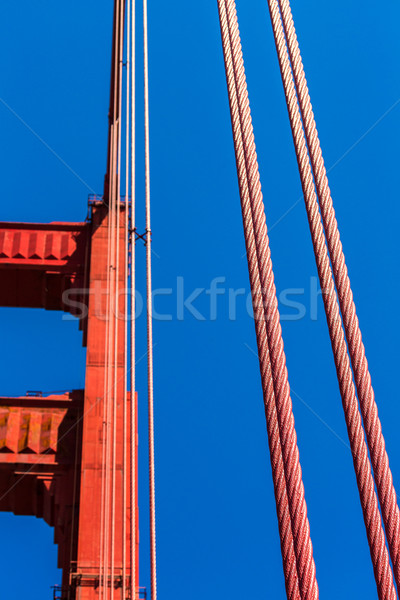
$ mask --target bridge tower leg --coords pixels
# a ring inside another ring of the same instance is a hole
[[[2,280],[8,283],[0,289],[0,305],[38,307],[69,311],[79,317],[87,348],[85,389],[59,395],[44,396],[39,394],[16,398],[0,398],[0,510],[41,517],[55,528],[55,540],[59,548],[59,567],[63,568],[62,600],[96,600],[101,596],[99,584],[100,578],[102,531],[102,512],[104,508],[103,464],[104,430],[104,406],[106,390],[106,317],[108,272],[108,207],[100,200],[91,205],[91,219],[86,223],[20,224],[0,223],[0,268]],[[127,394],[126,524],[126,534],[123,540],[123,426],[125,363],[125,207],[122,203],[120,214],[118,292],[118,334],[115,394],[116,398],[115,441],[116,458],[113,581],[110,568],[106,579],[108,588],[114,586],[114,600],[131,600],[129,593],[130,563],[130,491],[131,487],[129,458],[130,434],[129,418],[131,401],[137,402],[136,395]],[[136,474],[134,483],[136,541],[138,536],[137,479]],[[124,544],[126,552],[126,581],[122,581]],[[132,552],[138,574],[138,544]],[[137,442],[137,425],[132,434]],[[114,373],[109,389],[114,386]]]
[[[79,591],[75,596],[81,600],[95,600],[99,597],[100,553],[102,532],[101,521],[104,502],[102,495],[102,462],[104,438],[104,412],[106,389],[106,326],[108,229],[108,212],[103,203],[94,207],[91,226],[91,236],[88,315],[87,326],[87,349],[82,448],[80,508],[79,512],[78,553],[76,567],[71,570],[71,586]],[[114,585],[114,600],[125,600],[124,585],[122,581],[123,549],[124,543],[128,564],[130,552],[130,468],[126,474],[126,540],[123,539],[123,517],[122,513],[123,491],[123,416],[125,365],[125,257],[125,233],[124,229],[125,211],[122,207],[120,217],[120,234],[118,242],[120,250],[118,281],[118,339],[116,377],[117,384],[114,391],[114,373],[108,385],[108,389],[116,393],[117,403],[116,432],[116,481],[114,543],[114,582],[109,572],[109,586]],[[126,573],[125,589],[129,589],[130,568]],[[127,402],[136,401],[135,395],[132,400],[129,394]],[[129,453],[129,437],[126,447]],[[130,410],[128,405],[127,414],[129,419]],[[127,423],[127,431],[129,436],[129,423]]]

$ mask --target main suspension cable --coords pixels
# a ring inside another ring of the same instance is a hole
[[[244,67],[236,9],[235,0],[225,0],[237,91],[239,103],[239,118],[242,131],[244,152],[250,196],[250,202],[255,236],[256,250],[262,293],[276,403],[281,439],[285,475],[301,595],[303,600],[317,600],[319,596],[305,497],[291,400],[277,301],[261,188]]]
[[[287,596],[289,600],[300,600],[300,595],[290,515],[284,471],[282,452],[270,360],[262,299],[260,279],[256,253],[254,231],[250,203],[249,187],[245,162],[242,134],[239,118],[239,108],[236,85],[233,70],[233,60],[228,28],[225,1],[219,0],[218,4],[229,98],[239,184],[248,264],[253,303],[254,315],[267,427],[279,530]]]
[[[400,590],[400,514],[381,425],[376,404],[363,342],[344,255],[321,149],[299,47],[294,25],[289,0],[283,0],[280,4],[290,57],[307,141],[331,260],[343,318],[347,340],[371,458],[376,483],[397,586]]]

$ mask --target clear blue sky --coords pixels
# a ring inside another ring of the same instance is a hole
[[[176,309],[178,276],[183,278],[185,298],[196,288],[209,288],[214,277],[226,278],[225,288],[249,290],[216,0],[198,3],[149,1],[152,190],[155,288],[172,288],[172,295],[156,298],[156,309],[174,314],[172,320],[155,322],[155,368],[158,552],[159,598],[176,600],[285,598],[285,594],[257,358],[253,323],[246,310],[244,296],[238,296],[236,320],[229,319],[228,292],[218,297],[217,319],[210,319],[210,298],[204,291],[194,303],[206,320],[197,320],[187,309],[179,320]],[[399,105],[368,131],[399,99],[400,5],[392,0],[380,11],[372,0],[343,3],[309,1],[292,4],[326,163],[329,168],[359,141],[329,176],[395,483],[400,490],[399,404],[398,399],[399,195]],[[238,8],[278,293],[288,289],[305,289],[304,296],[287,296],[304,304],[307,314],[300,320],[283,320],[283,330],[321,600],[377,598],[321,298],[316,315],[310,288],[316,272],[303,202],[281,218],[302,195],[274,47],[266,0],[238,0]],[[84,220],[89,187],[101,193],[105,168],[112,12],[112,0],[56,2],[3,2],[0,9],[1,220],[41,221]],[[20,395],[29,389],[53,390],[84,387],[84,354],[76,321],[64,321],[61,313],[4,309],[0,309],[2,335],[0,393]],[[59,581],[51,528],[33,519],[1,514],[0,578],[2,598],[40,600],[51,597],[50,586]],[[138,389],[141,406],[141,585],[148,585],[145,360],[138,365]],[[144,317],[139,318],[138,357],[145,352]],[[138,160],[138,203],[143,203],[143,159]],[[144,288],[142,248],[138,248],[138,286]],[[142,146],[142,114],[139,110],[138,151]],[[143,209],[138,209],[138,227],[143,229]],[[81,181],[56,158],[54,152],[80,177]],[[297,310],[281,307],[286,318]],[[41,143],[32,130],[53,150]]]

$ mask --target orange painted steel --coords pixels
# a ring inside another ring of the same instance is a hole
[[[54,539],[58,547],[58,565],[63,571],[63,589],[69,586],[70,562],[76,559],[77,549],[78,515],[79,508],[78,499],[80,480],[81,430],[80,423],[83,405],[83,390],[77,390],[71,393],[44,396],[40,395],[14,398],[0,397],[0,511],[12,511],[16,515],[35,516],[42,519],[55,528]]]
[[[123,67],[125,0],[114,0],[114,10],[107,169],[103,198],[91,201],[90,217],[86,223],[18,224],[0,223],[0,270],[3,285],[0,290],[0,305],[44,308],[68,311],[79,318],[84,334],[83,343],[87,346],[85,387],[81,413],[74,426],[80,428],[78,457],[76,445],[68,491],[62,487],[70,504],[75,507],[70,528],[72,538],[70,551],[61,543],[59,550],[63,568],[63,582],[62,597],[68,600],[135,600],[139,596],[138,573],[137,442],[137,399],[135,393],[127,393],[127,280],[129,253],[128,202],[122,202],[120,197],[121,169],[121,114]],[[0,411],[0,466],[10,470],[22,462],[16,458],[18,448],[23,456],[37,452],[36,464],[54,469],[57,464],[57,427],[70,409],[69,405],[61,409],[60,405],[46,421],[40,416],[45,408],[23,409],[16,405]],[[22,494],[30,480],[25,473],[13,487],[13,495],[22,502],[26,502]],[[37,424],[49,422],[51,431],[46,436]],[[29,502],[38,503],[32,487]],[[49,445],[42,453],[43,445],[49,436]],[[126,426],[130,414],[130,427]]]
[[[98,597],[98,583],[101,547],[100,541],[101,523],[101,509],[103,422],[104,418],[103,409],[104,385],[106,358],[106,323],[105,319],[107,298],[108,212],[104,204],[94,208],[92,221],[90,281],[90,290],[95,289],[95,302],[89,302],[86,375],[83,429],[83,447],[81,468],[82,480],[80,499],[80,523],[78,537],[78,554],[76,568],[71,580],[73,586],[79,586],[79,600],[93,600]],[[126,514],[122,516],[123,462],[123,413],[125,362],[124,354],[125,300],[124,296],[125,246],[124,226],[125,210],[122,205],[120,215],[121,224],[118,242],[121,248],[119,267],[117,277],[119,296],[117,325],[119,329],[116,370],[116,389],[112,390],[116,398],[116,436],[112,439],[116,449],[115,497],[114,558],[113,562],[114,582],[110,580],[111,568],[106,587],[113,585],[119,592],[117,598],[121,598],[122,572],[123,548],[124,542],[126,547],[126,555],[130,556],[130,493],[125,500]],[[126,541],[122,540],[123,522],[124,518],[128,524]],[[138,562],[137,546],[135,552],[135,561]],[[130,574],[130,564],[127,568],[127,578]],[[129,588],[129,579],[123,583]]]
[[[57,240],[68,234],[69,255],[54,251],[51,256],[31,256],[18,252],[19,256],[1,256],[0,276],[15,271],[47,273],[50,268],[56,276],[63,277],[67,271],[71,278],[57,288],[54,304],[58,309],[65,308],[61,295],[78,281],[80,286],[86,280],[87,284],[81,309],[88,308],[85,316],[87,353],[85,391],[53,396],[31,395],[21,398],[0,398],[0,510],[12,510],[17,514],[35,514],[56,527],[56,541],[59,546],[59,564],[63,569],[63,592],[68,600],[97,600],[99,596],[100,527],[103,430],[103,407],[105,364],[106,304],[107,300],[108,208],[103,202],[94,202],[90,219],[87,223],[42,225],[0,224],[12,240],[21,231],[20,248],[24,247],[21,239],[25,234],[29,238],[38,231]],[[137,465],[132,469],[128,460],[125,515],[122,514],[123,464],[123,411],[125,397],[130,412],[131,393],[124,396],[125,346],[124,334],[125,322],[125,205],[121,203],[119,235],[120,254],[119,269],[116,275],[118,298],[118,338],[116,376],[116,479],[114,543],[114,597],[119,600],[129,599],[130,560],[127,565],[124,597],[122,577],[123,547],[127,557],[131,557],[130,539],[131,489],[133,489],[136,542],[132,554],[138,574],[138,538],[137,479],[131,487],[129,473],[137,473]],[[44,307],[40,299],[29,299],[30,290],[21,288],[11,305]],[[137,445],[137,421],[134,429],[127,432],[129,446],[132,435]],[[122,537],[124,518],[126,522],[126,539]],[[59,242],[52,247],[61,248]],[[132,401],[137,402],[136,393]]]
[[[0,306],[35,308],[45,308],[51,310],[66,310],[76,315],[80,302],[86,302],[83,291],[88,264],[88,223],[51,223],[47,224],[13,223],[1,222],[0,227],[0,265],[2,285],[0,287]],[[67,291],[67,296],[62,294]]]

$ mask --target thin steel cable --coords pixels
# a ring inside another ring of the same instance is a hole
[[[149,110],[149,87],[148,64],[148,25],[147,0],[143,0],[144,66],[144,112],[145,134],[145,193],[146,215],[146,270],[147,280],[146,284],[147,308],[147,336],[148,358],[148,415],[149,437],[149,489],[150,511],[150,557],[151,579],[151,600],[157,600],[156,540],[155,481],[154,431],[154,396],[153,373],[153,339],[152,306],[152,277],[151,254],[152,239],[151,224],[150,173]]]
[[[114,441],[113,414],[114,400],[116,393],[115,386],[112,384],[109,396],[108,420],[109,438],[109,447],[107,460],[107,464],[109,472],[108,493],[109,497],[107,514],[106,516],[108,524],[107,545],[107,587],[110,587],[110,598],[112,600],[113,590],[113,557],[112,553],[113,541],[113,529],[112,525],[113,519],[113,507],[114,503],[113,490],[113,453]],[[111,256],[110,279],[110,287],[109,291],[110,297],[110,328],[109,347],[110,383],[115,381],[114,373],[115,369],[114,356],[115,332],[115,323],[114,319],[115,309],[114,301],[115,297],[115,249],[115,243],[116,239],[115,234],[116,223],[115,190],[114,176],[109,179],[113,181],[113,186],[110,215],[111,223]],[[113,163],[115,163],[114,155],[116,154],[115,139],[114,134],[113,147]],[[110,586],[108,581],[110,578]]]
[[[116,309],[115,303],[117,284],[116,256],[118,243],[116,233],[118,215],[117,210],[118,179],[119,115],[120,51],[121,23],[121,12],[122,0],[116,0],[115,5],[116,15],[114,57],[113,105],[112,110],[113,120],[111,149],[112,163],[110,175],[110,196],[109,217],[111,221],[111,241],[110,286],[109,290],[110,300],[110,317],[109,356],[108,361],[110,371],[109,380],[113,382],[112,391],[109,400],[108,420],[109,426],[109,436],[110,440],[107,461],[109,473],[109,480],[106,492],[109,496],[106,517],[108,523],[106,543],[106,565],[107,575],[106,582],[107,592],[106,597],[113,600],[114,594],[114,573],[115,569],[114,558],[115,530],[114,526],[115,514],[115,446],[116,442],[115,427],[115,405],[117,392],[115,384],[116,366],[115,351],[117,324],[115,319]]]
[[[266,418],[277,513],[287,597],[290,600],[300,600],[300,594],[289,508],[284,471],[283,461],[272,376],[261,291],[260,278],[256,254],[254,230],[251,212],[249,189],[246,170],[242,135],[239,118],[239,109],[236,86],[233,70],[233,62],[227,20],[226,7],[223,1],[218,1],[226,74],[237,167],[248,263],[253,302],[254,315]]]
[[[111,456],[112,452],[111,427],[111,392],[111,385],[108,391],[108,397],[106,414],[107,426],[107,448],[106,461],[105,504],[105,530],[104,543],[105,547],[104,552],[104,576],[103,580],[104,590],[104,595],[105,599],[109,599],[109,585],[110,563],[109,559],[110,553],[110,526],[111,518],[110,520],[111,500]]]
[[[107,277],[106,300],[106,324],[105,347],[105,369],[103,403],[103,431],[102,468],[102,495],[104,492],[104,500],[101,504],[101,509],[103,526],[102,527],[103,531],[100,537],[100,560],[101,580],[100,591],[102,600],[106,600],[108,595],[108,538],[109,516],[109,446],[110,442],[109,427],[109,414],[111,370],[110,359],[111,349],[110,351],[111,338],[110,325],[111,307],[110,303],[111,297],[111,275],[112,271],[111,242],[111,236],[112,222],[111,213],[113,182],[113,175],[114,123],[110,119],[109,130],[109,137],[110,141],[107,174],[109,174],[108,192],[107,237]],[[115,1],[114,6],[113,51],[115,53],[115,41],[117,25],[117,4]],[[111,81],[114,90],[115,81]],[[112,108],[110,102],[110,115]]]
[[[236,9],[235,0],[225,0],[237,91],[239,103],[239,116],[243,137],[243,143],[256,245],[256,250],[262,291],[266,325],[278,419],[280,431],[285,474],[301,595],[303,600],[316,600],[319,596],[303,483],[289,385],[277,301],[261,188],[248,95]]]
[[[135,233],[135,187],[136,171],[135,166],[136,116],[135,80],[136,72],[136,1],[132,0],[131,29],[131,58],[132,62],[131,85],[131,108],[130,165],[131,174],[130,229],[130,257],[131,261],[130,272],[130,344],[131,354],[130,387],[131,392],[130,405],[130,567],[131,571],[130,582],[130,600],[136,600],[137,581],[136,564],[136,500],[137,496],[136,483],[136,405],[135,397],[136,373],[135,358],[136,354],[135,339],[135,323],[136,305],[135,298],[136,276]]]
[[[382,514],[397,586],[400,590],[400,514],[381,425],[376,404],[363,342],[339,232],[317,130],[289,1],[283,0],[280,4],[282,16],[302,117],[313,170],[321,212],[342,313],[348,345],[370,453]]]
[[[108,454],[108,394],[109,384],[108,380],[109,372],[108,361],[109,333],[109,323],[110,309],[109,305],[110,297],[109,291],[110,285],[111,238],[111,225],[108,213],[107,220],[107,272],[106,305],[106,327],[104,355],[105,359],[104,387],[103,396],[102,453],[101,498],[101,505],[100,518],[101,522],[100,541],[100,556],[99,569],[100,571],[99,600],[105,599],[106,592],[105,585],[106,576],[105,569],[105,560],[106,518],[106,509],[105,505],[106,491],[106,476],[107,466],[106,462]]]
[[[113,262],[112,249],[113,227],[113,217],[110,204],[110,209],[108,214],[109,240],[109,262],[108,301],[107,322],[108,320],[107,361],[106,377],[107,383],[106,416],[106,444],[105,475],[104,530],[104,558],[103,593],[105,600],[109,599],[109,576],[110,568],[109,555],[110,551],[111,497],[111,469],[112,447],[111,412],[113,387],[111,384],[112,380],[112,339],[113,335],[112,324],[112,278]],[[110,201],[112,205],[113,176],[110,173]],[[114,144],[112,144],[111,153],[111,159],[113,164]],[[112,133],[114,128],[113,124]]]
[[[106,448],[106,399],[104,393],[103,410],[102,435],[102,463],[101,486],[101,497],[100,520],[100,548],[99,571],[99,600],[103,600],[104,594],[104,574],[103,570],[104,558],[104,536],[105,526],[104,517],[105,485],[105,470]],[[106,376],[104,380],[106,383]]]
[[[128,294],[127,296],[128,280],[129,244],[129,220],[128,216],[129,208],[129,199],[130,151],[130,56],[131,49],[130,47],[131,25],[131,0],[126,0],[126,118],[125,145],[125,204],[124,221],[125,228],[124,232],[125,238],[125,258],[124,281],[124,387],[123,410],[123,458],[122,523],[122,579],[123,583],[122,594],[122,600],[125,600],[127,596],[127,463],[127,388],[128,366]]]
[[[118,398],[118,388],[117,386],[118,376],[119,314],[120,316],[119,303],[120,281],[120,229],[121,207],[121,141],[122,91],[123,65],[123,44],[124,40],[123,31],[125,2],[121,0],[119,8],[118,51],[118,74],[116,92],[117,119],[116,124],[116,150],[117,154],[116,169],[115,226],[115,267],[114,274],[115,278],[114,293],[114,357],[113,355],[114,369],[113,424],[112,480],[112,503],[111,526],[111,600],[114,600],[115,590],[115,548],[116,526],[117,498],[117,426],[118,410],[117,406]]]
[[[112,232],[112,216],[111,212],[113,189],[113,180],[114,120],[113,109],[110,98],[109,129],[109,151],[107,171],[109,177],[108,186],[107,242],[107,272],[106,317],[105,354],[104,398],[103,407],[103,428],[104,434],[102,455],[104,456],[102,472],[102,479],[104,475],[104,488],[102,480],[102,489],[104,493],[103,516],[103,532],[100,538],[101,549],[100,554],[100,568],[102,572],[100,591],[103,600],[107,600],[108,594],[108,568],[109,508],[109,447],[110,443],[109,426],[109,409],[111,389],[110,383],[111,379],[111,333],[110,329],[111,303],[111,290],[112,256],[111,248]],[[112,68],[115,74],[115,43],[117,27],[117,0],[114,4],[113,33],[113,55]],[[111,89],[115,91],[115,76],[111,81]]]
[[[332,272],[311,169],[289,58],[287,53],[286,42],[277,0],[268,0],[275,41],[292,131],[310,229],[318,271],[328,325],[342,400],[363,513],[379,597],[394,600],[396,596],[379,510],[368,454],[347,348]]]
[[[112,139],[110,156],[111,160],[109,204],[109,209],[108,216],[110,232],[109,255],[110,255],[109,270],[109,281],[108,294],[109,298],[108,307],[109,311],[107,317],[109,324],[108,346],[107,353],[107,380],[109,386],[107,392],[107,439],[105,497],[105,531],[104,542],[105,546],[104,555],[104,574],[105,598],[108,599],[110,595],[109,590],[113,586],[109,586],[110,568],[110,552],[112,499],[112,414],[113,396],[115,393],[114,386],[110,384],[113,380],[113,361],[114,319],[112,318],[114,313],[113,305],[114,295],[115,248],[115,195],[114,191],[115,183],[115,123],[112,124],[111,131]]]
[[[108,538],[109,516],[109,454],[110,442],[109,419],[110,391],[110,367],[109,363],[110,347],[110,314],[111,258],[111,232],[110,211],[108,214],[108,247],[107,292],[106,327],[106,350],[105,387],[103,407],[103,422],[104,440],[103,444],[104,464],[104,491],[103,524],[102,549],[100,560],[103,569],[102,578],[102,597],[106,600],[107,596],[108,582]]]

